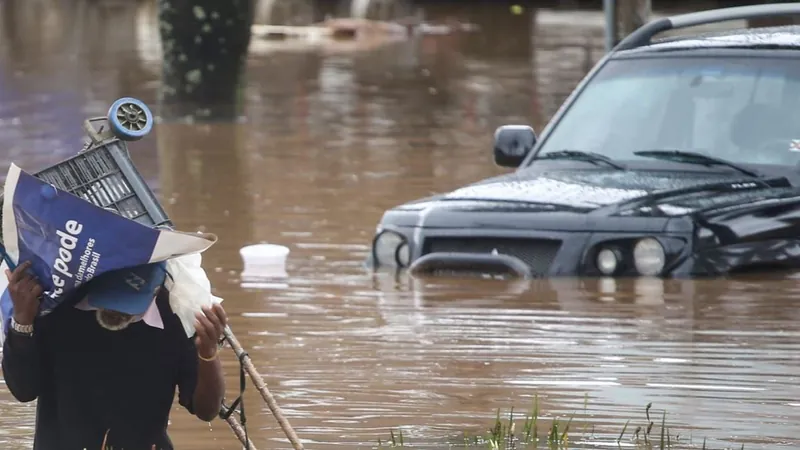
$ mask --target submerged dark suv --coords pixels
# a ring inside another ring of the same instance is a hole
[[[411,202],[386,211],[378,227],[369,261],[371,267],[408,268],[414,273],[454,273],[531,277],[567,275],[608,276],[699,276],[780,267],[800,267],[800,27],[756,28],[653,40],[659,32],[717,22],[781,15],[800,15],[800,4],[775,4],[721,9],[654,20],[627,37],[590,71],[538,137],[530,127],[514,125],[500,127],[495,134],[495,163],[518,169],[513,173],[477,182],[454,191]]]

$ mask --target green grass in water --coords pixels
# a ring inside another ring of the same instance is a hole
[[[570,448],[570,439],[591,442],[608,444],[608,440],[599,440],[594,437],[594,428],[587,430],[588,423],[584,424],[579,431],[573,430],[574,413],[565,420],[557,418],[551,422],[541,435],[539,431],[541,423],[538,395],[535,395],[531,412],[520,419],[516,417],[512,406],[507,419],[502,418],[498,408],[494,423],[485,434],[471,436],[464,434],[463,443],[449,445],[450,449],[467,448],[483,448],[493,450],[531,450],[535,449],[566,450]],[[658,432],[653,434],[655,422],[651,419],[652,402],[645,407],[646,423],[631,430],[631,420],[627,421],[616,439],[610,443],[616,444],[616,448],[629,448],[653,450],[700,448],[710,450],[704,438],[701,447],[692,444],[689,439],[673,433],[666,423],[666,411],[663,411]],[[415,447],[405,442],[402,430],[390,430],[389,440],[378,440],[378,447]],[[584,414],[588,409],[588,394],[584,401]],[[603,445],[603,448],[615,448],[612,446]],[[521,429],[518,433],[518,423],[521,423]]]

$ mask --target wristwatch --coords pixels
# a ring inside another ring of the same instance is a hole
[[[33,335],[34,328],[33,324],[25,325],[19,324],[12,316],[11,321],[11,329],[15,332],[22,335],[29,336]]]

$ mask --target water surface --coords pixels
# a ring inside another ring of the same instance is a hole
[[[427,37],[422,40],[357,48],[282,49],[256,42],[250,61],[245,113],[240,123],[196,126],[161,122],[152,135],[130,146],[137,163],[181,230],[211,230],[221,241],[204,255],[204,265],[236,331],[308,449],[370,448],[400,427],[406,439],[432,449],[465,432],[482,433],[498,408],[528,409],[538,394],[543,422],[575,413],[576,428],[588,424],[599,438],[617,435],[626,421],[645,426],[644,406],[651,402],[657,418],[666,408],[673,431],[699,445],[706,436],[714,447],[800,448],[799,314],[794,306],[798,282],[786,274],[707,281],[614,281],[565,279],[518,283],[466,280],[413,280],[388,274],[370,275],[361,265],[381,212],[396,204],[504,172],[492,165],[490,147],[494,127],[506,123],[533,123],[538,131],[602,51],[597,15],[563,11],[513,16],[503,7],[440,11],[478,23],[484,29],[480,35]],[[144,3],[76,2],[59,8],[4,4],[0,53],[0,173],[13,161],[32,171],[74,154],[80,143],[83,117],[103,114],[113,99],[130,94],[154,105],[159,74],[149,7]],[[257,242],[281,243],[291,248],[286,282],[265,290],[241,287],[239,248]],[[175,407],[170,431],[178,448],[209,450],[241,448],[221,420],[209,427]],[[30,448],[35,406],[16,403],[0,383],[1,445],[8,449]],[[259,449],[289,448],[270,413],[250,385],[246,398],[250,435]],[[235,397],[238,369],[232,354],[224,356],[230,397]]]

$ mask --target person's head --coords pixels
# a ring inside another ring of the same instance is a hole
[[[103,275],[94,281],[95,285],[91,287],[88,293],[88,304],[97,309],[96,316],[98,323],[105,328],[114,331],[123,329],[136,320],[141,319],[158,295],[166,278],[165,263],[150,264],[108,273]]]
[[[104,328],[113,331],[118,331],[124,329],[131,323],[138,319],[137,317],[132,315],[127,314],[116,311],[103,309],[97,309],[96,316],[97,322]]]
[[[97,321],[105,328],[112,330],[119,330],[125,328],[129,324],[142,317],[155,299],[165,280],[166,274],[166,262],[160,262],[107,273],[95,280],[89,295],[89,304],[97,309]],[[173,230],[171,224],[165,223],[153,227],[157,229]],[[117,209],[109,207],[102,208],[117,215],[121,214]],[[145,292],[152,292],[152,296],[148,296]]]

